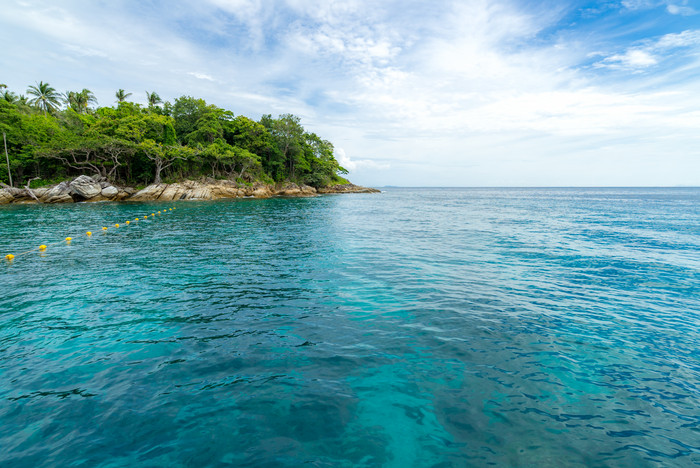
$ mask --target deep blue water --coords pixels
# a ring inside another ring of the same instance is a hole
[[[523,466],[700,466],[700,189],[387,189],[385,193],[327,196],[314,198],[135,204],[24,205],[0,207],[0,256],[73,237],[71,245],[50,245],[44,255],[34,252],[0,264],[0,467],[225,466],[404,467]],[[101,228],[174,206],[177,210],[102,233]]]

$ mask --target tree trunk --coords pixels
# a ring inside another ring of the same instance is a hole
[[[162,183],[161,176],[161,172],[163,168],[163,161],[159,159],[156,159],[155,164],[156,168],[155,173],[155,179],[154,183],[156,184],[160,184]]]

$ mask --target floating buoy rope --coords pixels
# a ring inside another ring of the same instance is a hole
[[[17,257],[31,253],[37,251],[41,253],[45,252],[51,246],[62,244],[71,245],[71,241],[73,240],[73,237],[66,237],[64,240],[52,243],[46,244],[42,244],[35,248],[20,253],[14,254],[9,254],[5,255],[5,259],[9,262],[11,262]],[[87,238],[92,236],[92,231],[87,231],[85,234]],[[162,212],[166,212],[175,210],[175,207],[164,210]],[[104,232],[108,231],[108,227],[104,226],[103,225],[102,230]],[[120,224],[117,223],[113,225],[115,228],[119,228]],[[127,220],[124,224],[128,226],[131,222]],[[144,215],[142,219],[148,219],[148,215]],[[151,213],[151,217],[156,217],[155,213]],[[135,218],[134,222],[135,221],[139,221],[140,218]],[[161,214],[161,211],[158,211],[158,214]]]

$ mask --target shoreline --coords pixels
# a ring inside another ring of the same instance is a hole
[[[166,201],[189,200],[212,200],[237,198],[307,197],[328,194],[351,193],[380,193],[377,189],[348,184],[317,188],[306,185],[299,185],[289,182],[271,185],[257,182],[247,186],[230,180],[205,179],[200,181],[190,180],[169,184],[152,184],[138,191],[130,187],[120,187],[98,177],[91,177],[82,175],[69,182],[62,182],[54,186],[32,189],[11,187],[4,185],[0,189],[0,205],[13,204],[49,204],[109,201]]]

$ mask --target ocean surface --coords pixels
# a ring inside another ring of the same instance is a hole
[[[247,199],[200,202],[0,206],[0,258],[72,237],[71,245],[59,244],[0,263],[0,467],[244,466],[255,467],[399,467],[534,466],[639,467],[700,466],[700,189],[387,189],[382,193],[265,200]]]

